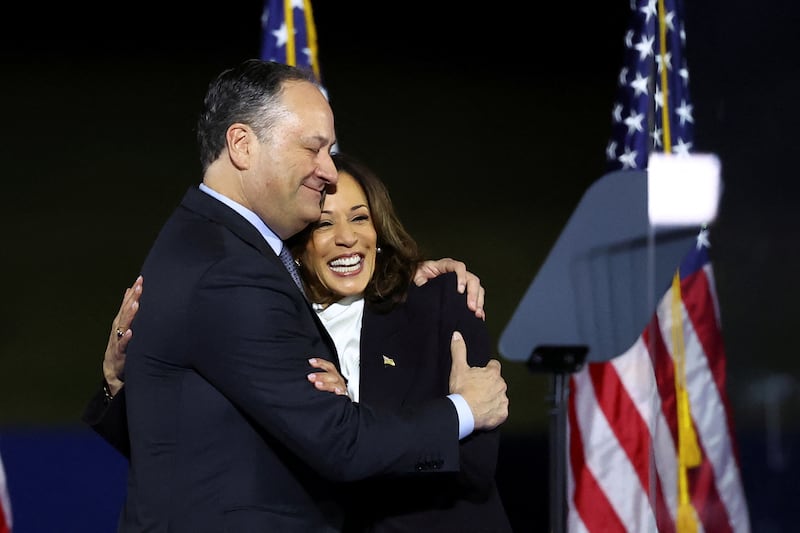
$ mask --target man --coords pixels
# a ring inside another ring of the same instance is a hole
[[[191,188],[163,227],[141,269],[149,290],[143,294],[127,356],[125,379],[131,454],[127,497],[120,521],[120,532],[146,531],[197,532],[337,531],[341,518],[333,502],[334,481],[347,481],[379,475],[452,471],[458,468],[458,441],[474,429],[493,429],[508,417],[508,400],[497,360],[482,368],[467,368],[465,349],[459,338],[454,339],[451,395],[412,413],[397,414],[374,411],[340,396],[316,390],[308,381],[310,356],[336,361],[334,345],[280,259],[282,241],[319,219],[323,192],[338,180],[329,152],[335,141],[333,114],[323,94],[306,73],[286,65],[250,60],[221,74],[209,87],[197,130],[204,176],[200,188]]]

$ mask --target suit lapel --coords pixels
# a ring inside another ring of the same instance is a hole
[[[202,191],[196,187],[191,187],[185,195],[181,203],[182,206],[226,227],[246,243],[260,251],[265,256],[273,259],[280,265],[281,269],[285,270],[280,260],[259,232],[251,223],[228,206]]]
[[[341,373],[341,367],[337,350],[334,342],[318,315],[310,304],[308,306],[311,313],[323,340],[333,355],[332,362],[335,366],[337,370]]]
[[[238,213],[220,201],[205,193],[195,186],[188,189],[181,202],[181,206],[226,227],[228,229],[243,241],[257,250],[266,258],[275,264],[278,269],[286,274],[288,282],[295,286],[291,276],[275,253],[258,230],[247,220]],[[337,353],[333,341],[310,304],[298,290],[299,297],[303,299],[308,310],[311,315],[324,342],[334,355]],[[338,355],[333,361],[338,369]]]

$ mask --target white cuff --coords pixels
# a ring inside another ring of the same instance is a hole
[[[451,394],[447,396],[453,403],[456,409],[459,421],[459,440],[460,440],[470,435],[474,429],[474,417],[468,404],[464,398],[459,394]]]

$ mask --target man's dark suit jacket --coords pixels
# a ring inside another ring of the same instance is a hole
[[[147,283],[133,327],[135,334],[127,349],[125,388],[130,444],[130,463],[126,500],[120,520],[119,532],[304,532],[336,530],[340,516],[327,503],[332,500],[333,481],[348,481],[375,475],[456,471],[459,467],[458,422],[453,404],[442,395],[410,413],[378,412],[341,396],[318,391],[307,381],[309,356],[336,361],[335,348],[316,316],[271,248],[249,222],[224,204],[193,187],[163,227],[141,270]]]
[[[456,292],[456,274],[446,274],[431,280],[421,287],[411,285],[406,302],[386,314],[365,305],[361,336],[359,401],[373,408],[394,411],[416,407],[448,393],[451,361],[450,341],[453,330],[459,330],[465,338],[470,366],[486,366],[492,346],[486,325],[468,309],[465,296]],[[500,433],[495,430],[490,432],[476,432],[461,442],[460,472],[416,477],[374,479],[354,485],[353,496],[348,505],[347,522],[353,529],[384,533],[401,531],[406,532],[500,533],[512,531],[495,483]]]
[[[447,394],[450,365],[450,336],[453,330],[461,330],[468,347],[468,358],[471,365],[484,366],[492,347],[486,327],[466,306],[465,296],[457,294],[455,274],[446,274],[429,281],[421,288],[411,285],[406,303],[387,312],[366,306],[361,333],[360,401],[376,408],[396,411],[423,404],[429,400]],[[336,497],[346,502],[346,532],[406,532],[466,533],[473,532],[508,533],[511,529],[495,481],[499,441],[499,433],[495,431],[476,432],[460,444],[460,472],[425,476],[378,478],[341,486],[337,491]],[[106,401],[103,391],[98,391],[84,410],[83,420],[123,454],[129,456],[128,434],[125,412],[125,388],[110,402]]]

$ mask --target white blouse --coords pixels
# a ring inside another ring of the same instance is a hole
[[[324,309],[318,304],[313,304],[314,309],[333,340],[337,350],[342,375],[347,381],[347,392],[352,401],[358,402],[359,398],[360,356],[360,341],[364,304],[363,296],[348,297],[330,305]]]

